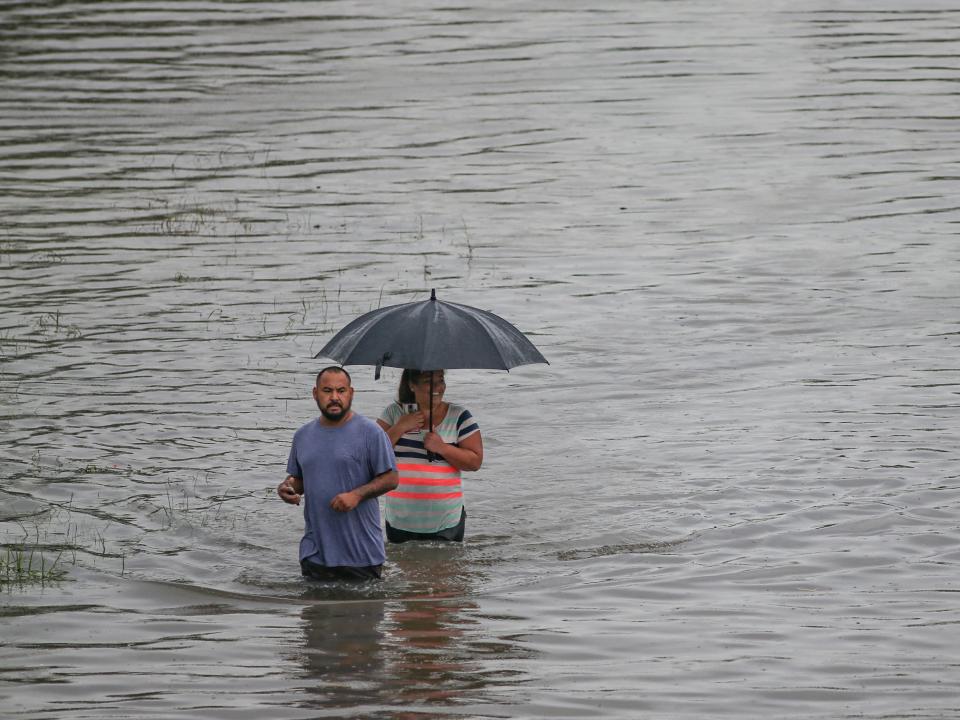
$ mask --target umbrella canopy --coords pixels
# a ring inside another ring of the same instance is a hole
[[[330,358],[344,365],[375,365],[377,378],[382,366],[428,370],[476,368],[481,369],[508,369],[521,365],[548,362],[527,337],[511,324],[497,315],[474,307],[437,300],[433,289],[429,300],[390,306],[371,311],[351,321],[328,342],[315,357]]]

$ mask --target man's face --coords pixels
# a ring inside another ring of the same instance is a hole
[[[329,421],[338,422],[346,416],[352,405],[353,390],[347,377],[344,373],[333,371],[326,371],[319,379],[313,390],[313,396],[322,415]]]

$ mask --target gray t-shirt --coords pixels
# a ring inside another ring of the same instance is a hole
[[[337,495],[368,483],[375,477],[396,467],[395,456],[387,435],[377,424],[367,418],[355,413],[343,426],[326,427],[316,419],[298,429],[294,435],[286,472],[302,480],[304,488],[304,535],[300,544],[299,557],[329,567],[363,567],[383,564],[385,554],[378,499],[370,498],[361,502],[351,511],[344,513],[330,509],[330,501]]]

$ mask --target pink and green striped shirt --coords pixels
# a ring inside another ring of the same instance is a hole
[[[433,462],[428,462],[423,442],[425,430],[404,433],[394,447],[400,479],[398,487],[384,496],[385,518],[392,527],[410,532],[433,533],[455,526],[460,522],[463,505],[463,492],[460,472],[441,457],[435,455]],[[480,430],[470,412],[461,406],[450,403],[445,418],[433,429],[446,443],[456,444]],[[383,422],[392,427],[404,413],[399,404],[394,401],[379,416]]]

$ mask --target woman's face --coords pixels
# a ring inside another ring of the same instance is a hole
[[[431,373],[425,373],[421,375],[417,382],[411,383],[410,387],[414,393],[417,402],[421,409],[425,409],[438,406],[442,400],[445,389],[444,371],[439,370],[432,373],[433,379],[433,392],[432,403],[430,396]]]

